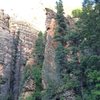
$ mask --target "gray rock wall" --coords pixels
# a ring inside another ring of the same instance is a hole
[[[25,64],[32,64],[32,60],[35,60],[33,59],[32,58],[32,52],[34,47],[35,41],[37,38],[38,31],[36,30],[30,25],[25,22],[20,22],[22,21],[17,22],[15,21],[11,21],[9,22],[10,17],[6,14],[5,14],[3,10],[0,10],[0,100],[18,100],[19,94],[20,94],[20,90],[21,86],[20,83],[22,79],[23,73],[24,67],[25,69]],[[29,63],[29,61],[31,58],[31,63]]]
[[[17,48],[17,52],[15,52],[15,55],[18,57],[14,60],[16,60],[16,64],[14,66],[17,68],[13,68],[15,71],[14,77],[13,81],[14,79],[14,85],[13,83],[14,87],[13,89],[14,95],[14,100],[18,100],[19,93],[20,94],[22,93],[20,92],[22,87],[21,86],[21,82],[23,79],[25,66],[27,66],[27,64],[29,65],[29,66],[33,64],[34,63],[29,63],[27,62],[30,62],[30,58],[31,60],[31,62],[35,62],[34,61],[32,54],[34,47],[35,42],[37,38],[38,31],[36,30],[28,24],[26,22],[22,22],[20,21],[18,22],[13,22],[10,24],[11,34],[13,34],[15,36],[14,40],[18,42],[17,46],[16,50]],[[17,29],[19,33],[19,36],[18,33],[16,31]]]
[[[10,77],[11,79],[10,75],[11,69],[12,64],[11,66],[12,60],[12,56],[13,42],[13,36],[10,34],[8,25],[9,23],[9,17],[5,23],[5,18],[7,18],[3,11],[4,10],[0,10],[0,100],[6,100],[6,97],[7,99],[9,95],[10,83]]]
[[[57,84],[58,86],[60,82],[60,78],[57,72],[57,68],[55,60],[55,49],[53,43],[54,45],[54,39],[53,39],[55,31],[56,24],[55,17],[55,12],[54,12],[51,10],[47,8],[46,9],[46,30],[47,28],[46,33],[46,42],[45,46],[44,61],[42,75],[42,81],[44,89],[46,89],[50,86],[48,85],[51,85],[56,88]]]

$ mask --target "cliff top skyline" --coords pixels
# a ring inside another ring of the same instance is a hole
[[[8,14],[12,17],[18,20],[22,20],[26,21],[30,23],[37,29],[44,31],[45,29],[45,24],[44,26],[45,20],[45,13],[44,8],[47,7],[52,9],[55,10],[56,3],[54,3],[58,0],[0,0],[0,9],[4,9],[7,14]],[[71,15],[71,11],[74,9],[79,8],[81,8],[82,0],[62,0],[64,5],[65,14],[67,15]]]

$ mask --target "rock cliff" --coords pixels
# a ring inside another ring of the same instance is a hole
[[[46,29],[46,42],[45,46],[44,61],[42,75],[42,81],[44,89],[47,89],[51,87],[51,89],[55,89],[51,92],[53,93],[54,91],[57,92],[57,88],[60,87],[61,83],[62,85],[63,83],[60,78],[59,73],[57,71],[57,65],[55,61],[55,49],[57,46],[57,42],[54,41],[54,39],[55,29],[57,25],[56,20],[56,13],[50,9],[46,8],[45,11],[46,9],[46,23],[45,21]],[[48,97],[44,100],[60,100],[60,98],[58,97],[64,96],[64,100],[74,100],[73,93],[73,91],[71,90],[64,90],[63,92],[56,94],[52,94],[55,95],[51,98],[48,98]],[[73,29],[74,27],[74,20],[69,16],[66,18],[65,19],[68,29]]]
[[[19,55],[16,60],[16,67],[15,72],[16,70],[15,79],[15,90],[13,91],[19,91],[20,93],[20,89],[23,87],[20,87],[20,83],[21,84],[20,82],[23,80],[24,74],[24,72],[25,66],[30,65],[31,65],[35,62],[34,61],[32,54],[34,48],[35,42],[35,41],[37,38],[38,31],[36,30],[29,24],[28,23],[19,21],[20,22],[16,21],[18,22],[14,21],[11,21],[10,26],[10,30],[11,34],[14,34],[16,38],[17,35],[18,37],[18,33],[15,31],[18,30],[19,34],[19,42],[17,38],[18,44],[18,54],[16,55]],[[15,92],[16,97],[18,97],[18,94]],[[28,90],[24,92],[28,92],[31,90]],[[29,80],[28,78],[29,82],[31,79]],[[28,84],[29,83],[25,84],[28,85]],[[16,100],[18,99],[13,99]],[[30,88],[30,85],[29,86]]]
[[[10,35],[9,26],[9,19],[10,17],[3,13],[5,12],[2,10],[0,10],[0,96],[1,100],[6,100],[7,97],[8,99],[10,88],[10,82],[11,76],[10,76],[12,64],[12,55],[13,41],[13,37],[11,33]]]
[[[55,12],[54,12],[51,10],[47,8],[46,9],[46,37],[45,52],[44,56],[45,60],[44,58],[43,71],[43,86],[45,90],[48,86],[50,81],[51,82],[55,82],[55,84],[59,82],[58,77],[56,70],[55,57],[55,50],[52,44],[53,42],[54,32],[56,23],[55,18]]]
[[[25,22],[17,21],[11,21],[9,22],[10,17],[4,13],[4,10],[0,10],[0,100],[18,100],[18,97],[20,93],[20,82],[23,76],[23,71],[25,67],[26,63],[28,65],[32,65],[34,62],[34,60],[31,54],[33,50],[36,38],[37,38],[38,31],[33,28],[32,26]]]
[[[37,38],[38,31],[35,29],[28,23],[20,21],[10,20],[10,16],[4,13],[4,10],[0,10],[0,100],[18,100],[20,95],[24,97],[22,100],[26,100],[25,98],[35,90],[35,83],[31,76],[24,82],[23,87],[21,81],[23,80],[24,74],[24,70],[26,66],[29,67],[33,65],[35,63],[32,53],[34,49],[35,42]],[[50,9],[46,8],[46,24],[45,22],[46,28],[46,40],[44,57],[44,61],[42,71],[42,81],[44,90],[48,88],[49,86],[53,86],[56,92],[56,88],[60,86],[62,82],[61,81],[59,74],[57,71],[57,66],[55,62],[55,49],[57,45],[53,38],[54,36],[56,25],[56,18],[55,20],[56,13]],[[63,93],[58,95],[65,95],[66,97],[66,99],[64,100],[75,100],[71,98],[73,94],[73,91],[66,91]],[[66,22],[67,23],[69,28],[73,28],[74,26],[74,21],[70,18],[72,17],[67,17]],[[55,100],[58,100],[55,95]],[[45,100],[50,100],[48,99],[47,99]]]

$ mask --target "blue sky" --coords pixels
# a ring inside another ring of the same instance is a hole
[[[44,29],[45,25],[39,23],[44,23],[45,21],[45,15],[44,8],[47,7],[52,8],[50,9],[55,9],[55,4],[56,0],[0,0],[0,9],[4,9],[6,13],[10,14],[9,15],[14,17],[19,20],[25,20],[33,24],[33,26],[34,26],[42,30]],[[81,6],[82,0],[62,0],[64,5],[64,7],[66,14],[71,14],[71,11],[76,8],[80,8]]]

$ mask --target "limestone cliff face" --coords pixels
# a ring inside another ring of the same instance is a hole
[[[30,25],[28,23],[19,21],[20,22],[12,21],[9,22],[10,17],[8,15],[4,14],[4,11],[2,10],[0,10],[0,100],[18,100],[18,99],[20,92],[20,82],[23,76],[23,71],[25,67],[25,65],[32,65],[34,62],[34,60],[32,56],[32,52],[34,47],[35,41],[37,38],[38,31],[36,30]]]

